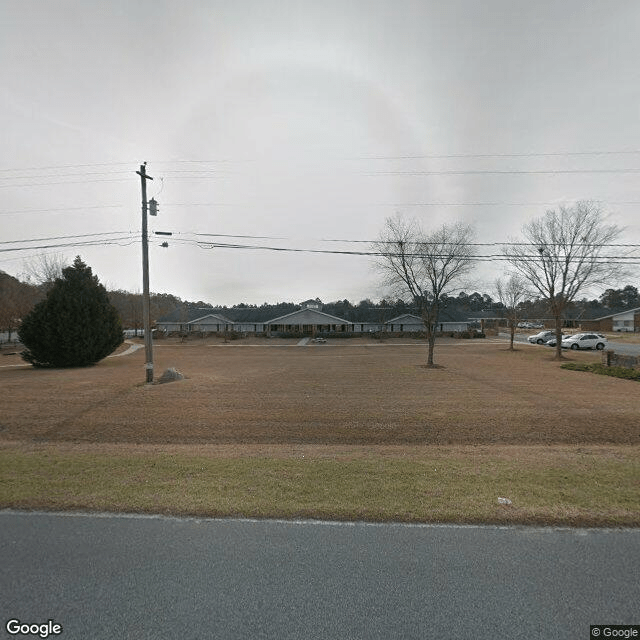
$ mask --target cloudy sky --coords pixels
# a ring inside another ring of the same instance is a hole
[[[418,218],[427,229],[458,220],[475,224],[479,243],[500,242],[519,237],[522,224],[558,204],[583,199],[601,200],[613,223],[627,227],[621,241],[640,244],[640,3],[636,0],[438,0],[404,1],[206,0],[110,2],[5,0],[0,3],[0,121],[0,269],[19,276],[26,260],[42,253],[80,254],[108,287],[141,290],[139,164],[147,161],[148,195],[160,203],[159,217],[150,219],[150,231],[172,231],[167,249],[155,235],[150,246],[150,289],[217,304],[288,301],[380,298],[383,294],[367,256],[212,246],[220,244],[332,251],[367,250],[359,241],[376,239],[386,218],[398,212]],[[476,286],[486,292],[505,267],[500,262],[478,265]]]

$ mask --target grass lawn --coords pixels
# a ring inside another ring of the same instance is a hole
[[[436,348],[437,369],[425,369],[426,346],[411,340],[380,342],[358,339],[298,347],[295,341],[242,341],[226,344],[214,339],[184,343],[158,342],[155,352],[157,374],[174,365],[187,379],[165,385],[144,386],[143,352],[112,358],[88,369],[44,370],[13,366],[12,356],[3,358],[0,379],[3,396],[0,418],[0,505],[15,508],[109,510],[228,516],[458,522],[528,523],[609,526],[640,526],[640,406],[636,382],[563,370],[550,349],[522,345],[512,354],[503,340],[443,340]],[[596,362],[600,354],[583,352],[567,354],[573,362]],[[508,498],[512,504],[499,504],[498,497]]]

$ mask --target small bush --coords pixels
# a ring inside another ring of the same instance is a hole
[[[561,365],[561,368],[569,370],[578,371],[592,371],[592,365],[585,363],[575,363],[566,363]]]
[[[601,364],[597,363],[592,365],[592,370],[594,373],[632,380],[640,380],[640,372],[639,370],[622,367],[607,367]]]
[[[561,368],[576,371],[589,371],[597,374],[626,379],[640,381],[640,371],[635,369],[631,369],[623,367],[608,367],[599,363],[588,364],[586,363],[566,363],[561,365]]]

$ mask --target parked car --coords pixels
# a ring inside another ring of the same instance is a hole
[[[323,344],[327,342],[325,338],[319,337],[315,337],[317,338],[312,338],[311,341],[313,343]]]
[[[543,331],[528,337],[528,341],[533,344],[544,344],[550,339],[555,337],[555,331]]]
[[[557,343],[555,335],[553,337],[545,342],[545,345],[552,347],[555,347]],[[569,334],[565,335],[561,335],[561,342],[572,336]]]
[[[585,333],[577,333],[563,340],[561,344],[562,348],[570,348],[575,350],[580,349],[590,349],[594,348],[600,350],[604,349],[607,343],[607,339],[601,334]]]

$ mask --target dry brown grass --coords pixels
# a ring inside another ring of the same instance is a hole
[[[155,350],[157,375],[172,365],[187,375],[187,379],[165,385],[144,385],[144,351],[109,359],[87,369],[41,370],[21,366],[18,355],[0,358],[0,505],[20,508],[112,510],[198,515],[419,521],[622,526],[637,526],[640,521],[638,454],[640,450],[640,406],[637,382],[562,370],[551,349],[522,345],[513,353],[500,341],[441,341],[435,353],[439,368],[425,369],[426,347],[418,342],[394,340],[381,343],[362,338],[300,348],[293,341],[246,340],[225,344],[220,340],[158,343]],[[597,353],[567,354],[574,361],[597,361]],[[497,496],[507,496],[514,504],[499,505]]]
[[[510,353],[503,342],[444,340],[437,345],[436,360],[442,368],[425,369],[426,346],[410,340],[381,342],[358,339],[297,348],[296,341],[241,341],[225,344],[218,340],[200,340],[181,344],[165,341],[155,345],[156,375],[172,365],[187,376],[186,380],[164,385],[144,386],[144,351],[105,360],[90,369],[47,370],[5,366],[20,363],[18,356],[3,356],[0,371],[1,404],[0,439],[15,441],[34,441],[167,444],[321,444],[342,445],[515,444],[640,443],[640,401],[636,382],[561,370],[550,348],[522,346]],[[600,354],[585,352],[567,356],[577,361],[594,361]]]

